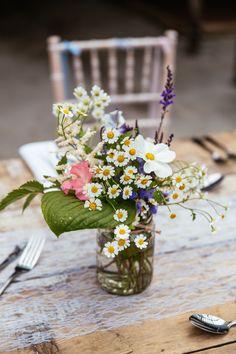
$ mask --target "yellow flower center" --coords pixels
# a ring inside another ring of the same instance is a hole
[[[174,193],[172,196],[172,197],[174,200],[178,199],[179,196],[178,193]]]
[[[129,154],[133,156],[134,155],[136,154],[136,149],[133,148],[129,150]]]
[[[143,179],[141,182],[141,184],[146,185],[148,183],[148,179]]]
[[[114,132],[110,131],[108,132],[107,133],[107,138],[111,139],[114,138]]]
[[[179,187],[179,188],[181,191],[185,189],[186,187],[186,185],[184,184]]]
[[[109,245],[107,249],[109,253],[113,254],[115,250],[114,246],[110,245],[110,247]]]
[[[112,188],[111,190],[111,194],[114,194],[112,195],[116,194],[117,190],[117,188]]]
[[[105,169],[103,172],[104,177],[105,176],[109,176],[110,174],[110,170],[109,169]]]
[[[117,215],[117,216],[120,220],[123,216],[123,213],[122,212],[118,212]]]
[[[155,158],[154,154],[147,152],[149,153],[145,153],[147,154],[145,155],[148,160],[154,160]]]
[[[98,174],[102,171],[101,170],[100,168],[96,168],[95,172],[97,173],[95,174]]]
[[[65,114],[69,114],[69,109],[65,108],[64,110],[63,108],[63,113]]]
[[[125,244],[125,239],[119,239],[118,242],[119,247],[120,246],[124,246]]]
[[[133,174],[135,172],[131,169],[129,169],[128,172],[129,174]]]
[[[126,175],[124,177],[124,181],[128,181],[132,178],[130,176]]]
[[[127,140],[124,141],[124,145],[129,146],[131,142],[128,138]]]
[[[143,239],[139,239],[138,241],[139,245],[143,245],[144,241]]]
[[[98,188],[95,186],[94,185],[91,189],[92,192],[95,193],[98,191]]]
[[[111,158],[115,157],[114,156],[114,153],[112,152],[111,152],[107,155]]]
[[[175,219],[176,218],[176,214],[175,213],[171,213],[170,216],[171,219]]]
[[[120,229],[119,232],[119,234],[124,235],[126,233],[125,229]]]
[[[97,206],[95,202],[93,202],[89,204],[89,208],[93,210],[95,210]]]
[[[124,155],[119,155],[117,158],[118,163],[119,162],[123,162],[125,159]]]
[[[181,176],[177,176],[175,179],[176,183],[180,183],[182,181],[182,177]]]
[[[130,193],[128,189],[126,191],[125,189],[125,194],[126,196],[130,194],[128,193]]]

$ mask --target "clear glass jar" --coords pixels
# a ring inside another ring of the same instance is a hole
[[[140,293],[148,287],[151,282],[153,273],[154,240],[155,238],[154,225],[150,218],[148,223],[138,225],[132,233],[130,246],[127,249],[120,251],[118,255],[113,258],[109,258],[104,255],[102,251],[105,244],[114,240],[114,234],[113,230],[98,230],[97,237],[97,278],[101,288],[112,294],[123,295],[128,295]],[[146,236],[148,244],[146,248],[142,249],[137,248],[132,240],[135,236],[143,233]]]

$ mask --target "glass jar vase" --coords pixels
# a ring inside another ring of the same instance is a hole
[[[97,278],[101,288],[112,294],[123,295],[128,295],[140,293],[148,287],[151,282],[153,273],[154,240],[155,238],[154,226],[153,222],[149,220],[150,221],[138,226],[132,232],[130,238],[130,246],[122,251],[121,251],[113,258],[107,258],[103,251],[104,245],[108,242],[114,241],[115,236],[113,230],[98,230],[97,235]],[[147,246],[146,248],[141,249],[136,246],[134,240],[137,235],[142,235],[146,236]]]

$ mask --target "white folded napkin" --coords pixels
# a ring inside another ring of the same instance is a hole
[[[53,141],[42,141],[40,142],[35,142],[26,144],[20,147],[18,151],[21,157],[26,163],[32,172],[35,178],[41,183],[45,181],[44,176],[50,176],[54,177],[57,176],[57,171],[56,173],[55,167],[58,161],[57,154],[58,149],[56,145]]]

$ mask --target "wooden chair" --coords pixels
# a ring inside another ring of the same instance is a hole
[[[76,41],[63,41],[57,36],[52,36],[48,38],[48,48],[50,64],[52,89],[55,102],[69,100],[71,97],[67,94],[72,92],[73,87],[80,85],[88,89],[95,84],[99,85],[107,91],[111,97],[114,104],[147,104],[147,118],[141,120],[141,125],[148,127],[157,126],[157,118],[159,118],[159,109],[160,94],[164,84],[166,73],[166,68],[168,64],[175,72],[175,63],[177,36],[177,32],[169,30],[165,32],[164,36],[156,37],[132,38],[120,39],[115,38],[111,39]]]

